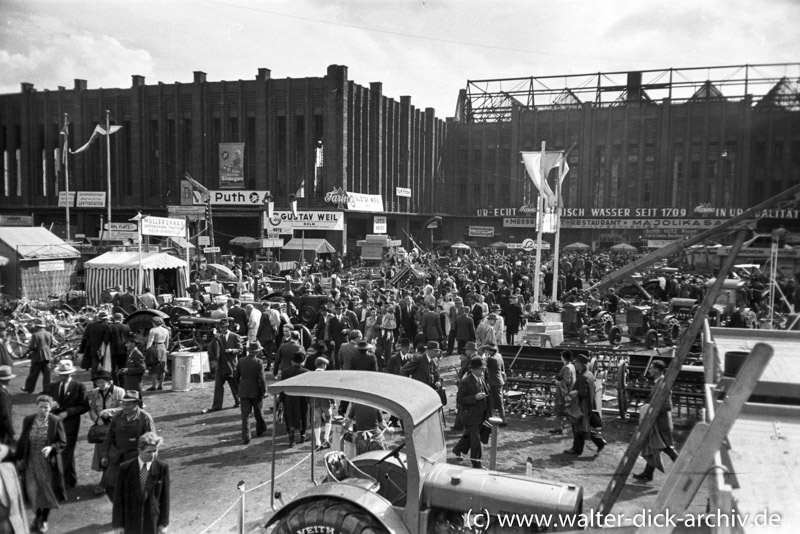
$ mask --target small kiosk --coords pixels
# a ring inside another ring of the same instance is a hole
[[[381,261],[386,253],[395,250],[401,246],[401,240],[391,240],[388,236],[381,234],[368,234],[364,240],[357,241],[357,245],[361,250],[361,258],[366,261]]]

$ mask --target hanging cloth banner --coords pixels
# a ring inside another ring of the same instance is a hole
[[[563,154],[561,151],[545,151],[544,155],[540,152],[521,152],[523,162],[528,173],[543,199],[547,209],[555,206],[556,200],[556,195],[548,184],[546,178],[551,169],[560,165]],[[559,177],[561,181],[566,174],[566,169],[564,174]]]
[[[106,129],[98,124],[95,128],[90,138],[87,143],[82,146],[75,151],[70,150],[70,153],[75,154],[80,153],[86,150],[93,142],[99,135],[107,135]],[[112,125],[109,129],[109,133],[113,134],[122,128],[122,126]]]

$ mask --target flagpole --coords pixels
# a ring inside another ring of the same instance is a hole
[[[559,273],[559,257],[560,235],[560,215],[561,193],[561,178],[564,171],[564,166],[566,153],[562,153],[558,174],[556,178],[556,209],[554,218],[555,222],[555,236],[553,262],[553,276],[554,282],[552,290],[552,302],[557,301],[557,292],[558,286],[557,282]]]
[[[543,207],[542,190],[539,190],[537,204],[537,244],[535,260],[534,289],[534,295],[533,310],[539,312],[540,277],[541,271],[541,256],[543,221],[542,213]],[[539,164],[543,172],[544,161],[546,145],[546,141],[542,141],[541,146],[541,156]]]
[[[65,187],[66,197],[65,201],[66,211],[66,233],[67,241],[71,241],[70,216],[70,199],[69,176],[69,163],[68,155],[69,149],[68,145],[69,139],[69,131],[68,114],[64,112],[64,132],[65,138],[63,160],[64,158],[65,180]]]
[[[107,215],[109,226],[112,220],[111,205],[111,159],[110,140],[111,136],[110,127],[110,111],[106,109],[106,128],[107,150]]]

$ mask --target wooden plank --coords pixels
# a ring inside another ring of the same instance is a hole
[[[763,343],[757,343],[746,360],[722,405],[718,407],[715,415],[710,424],[700,423],[695,426],[683,449],[684,453],[680,455],[657,497],[652,510],[654,514],[662,513],[669,509],[669,513],[674,514],[680,517],[685,513],[713,464],[714,457],[719,451],[730,430],[733,426],[773,355],[773,348]],[[671,527],[640,527],[639,534],[662,532],[671,532]]]
[[[621,493],[625,483],[633,468],[648,436],[654,425],[661,407],[668,397],[691,347],[700,331],[705,321],[695,320],[690,325],[682,337],[674,358],[658,388],[654,392],[650,405],[619,464],[601,500],[598,513],[604,517],[611,513],[612,508]],[[735,263],[737,255],[742,246],[747,234],[747,230],[739,230],[730,255],[726,257],[714,283],[706,294],[696,313],[696,317],[705,317],[715,301],[719,292],[728,273]]]

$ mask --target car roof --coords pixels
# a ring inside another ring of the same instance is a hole
[[[433,388],[419,381],[403,376],[370,371],[359,371],[348,370],[340,371],[308,372],[269,385],[270,394],[276,395],[282,392],[288,395],[321,398],[328,398],[332,397],[358,403],[369,404],[386,410],[402,419],[410,419],[415,426],[426,419],[441,408],[441,399]]]

